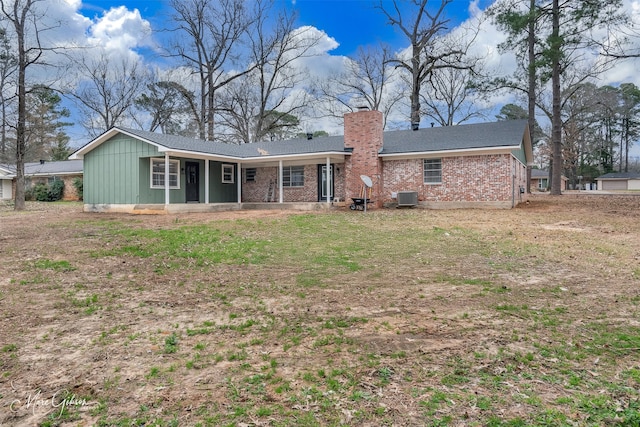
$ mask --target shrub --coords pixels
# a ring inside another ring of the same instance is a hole
[[[83,179],[78,177],[77,177],[75,178],[74,178],[72,183],[74,187],[76,190],[79,200],[83,200]]]
[[[33,199],[37,201],[49,201],[49,189],[47,184],[42,183],[38,183],[32,187],[31,191]]]
[[[48,185],[44,183],[39,183],[35,185],[30,189],[25,192],[30,194],[29,200],[30,199],[43,202],[52,201],[56,201],[62,199],[63,194],[64,190],[64,182],[61,180],[57,180]],[[26,194],[24,199],[27,199]]]
[[[25,189],[25,201],[33,201],[34,199],[33,188],[31,187],[29,187]]]
[[[54,201],[61,200],[63,196],[64,188],[64,181],[60,180],[54,180],[49,186],[49,190],[48,195],[49,201]]]

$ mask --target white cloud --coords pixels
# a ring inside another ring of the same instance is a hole
[[[100,46],[109,51],[118,52],[122,54],[143,46],[149,46],[151,43],[151,26],[149,22],[143,19],[137,9],[130,11],[125,6],[115,7],[106,12],[93,23],[89,29],[90,36],[89,40],[92,45]]]

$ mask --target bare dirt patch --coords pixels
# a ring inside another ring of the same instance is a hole
[[[0,208],[0,425],[485,425],[511,421],[515,425],[602,425],[630,421],[638,413],[640,325],[640,195],[534,195],[530,202],[511,210],[383,210],[366,213],[344,211],[300,216],[310,223],[290,220],[298,212],[250,211],[151,216],[82,213],[79,204],[29,204],[27,212],[14,212],[7,206]],[[122,236],[118,230],[169,231],[191,226],[195,232],[260,240],[269,251],[289,249],[299,257],[288,263],[272,252],[268,262],[215,262],[173,255],[151,255],[138,252],[155,241],[136,233]],[[288,234],[294,224],[302,234],[306,227],[319,227],[318,237],[333,245],[325,250],[308,236],[287,246],[268,246],[279,237],[270,233],[275,229]],[[331,225],[338,223],[369,230],[366,239],[339,247]],[[321,215],[336,221],[325,226],[311,218]],[[325,266],[315,270],[304,254]]]

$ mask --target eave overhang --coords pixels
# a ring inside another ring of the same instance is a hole
[[[513,146],[488,147],[476,148],[470,148],[447,150],[424,151],[416,152],[386,153],[383,152],[378,155],[385,160],[409,159],[422,158],[454,157],[459,156],[482,155],[497,154],[511,154],[513,150],[517,150],[521,148],[520,144]]]

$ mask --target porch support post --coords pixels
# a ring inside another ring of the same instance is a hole
[[[242,201],[242,172],[241,174],[242,165],[241,163],[237,163],[236,169],[237,168],[236,174],[237,186],[237,202],[239,205]]]
[[[333,177],[331,171],[330,162],[330,158],[331,157],[327,156],[326,161],[326,202],[329,204],[331,201],[331,192]]]
[[[279,160],[278,175],[278,179],[279,199],[279,203],[283,203],[283,161]]]
[[[165,151],[165,167],[164,171],[165,201],[165,205],[169,205],[170,203],[170,168],[169,153]]]
[[[209,159],[205,159],[205,204],[209,204],[210,202],[210,172],[209,167],[210,169],[210,163]]]

